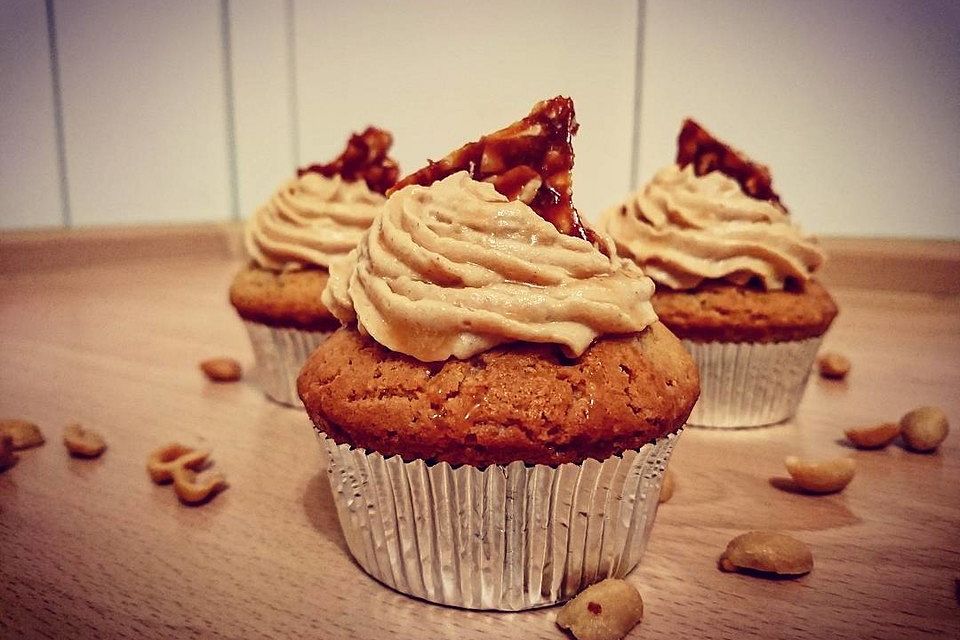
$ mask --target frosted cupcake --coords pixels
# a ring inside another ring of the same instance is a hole
[[[638,192],[604,213],[599,226],[613,237],[619,253],[636,261],[658,285],[652,302],[662,322],[681,338],[700,366],[702,394],[689,424],[714,427],[748,427],[780,423],[796,414],[820,341],[838,312],[833,299],[813,276],[825,258],[818,244],[795,225],[773,188],[769,170],[720,142],[692,120],[685,121],[679,136],[676,162],[662,169]]]
[[[306,357],[340,324],[320,300],[328,279],[328,267],[334,259],[345,256],[355,247],[385,200],[384,193],[398,178],[398,166],[387,154],[392,142],[390,133],[372,127],[351,137],[343,154],[331,163],[299,169],[297,176],[287,181],[250,219],[245,229],[245,246],[251,262],[234,277],[229,299],[246,325],[257,364],[259,382],[267,396],[280,403],[297,407],[296,378]]]
[[[674,442],[698,395],[696,367],[678,340],[657,319],[650,302],[653,284],[634,263],[617,257],[610,241],[584,227],[571,203],[572,134],[577,130],[571,100],[559,97],[536,105],[530,115],[510,127],[486,136],[401,181],[355,252],[333,266],[323,302],[346,324],[310,357],[299,378],[300,397],[318,432],[348,548],[364,570],[395,589],[430,601],[469,608],[515,610],[552,604],[603,578],[627,574],[640,560],[655,514],[662,475]]]

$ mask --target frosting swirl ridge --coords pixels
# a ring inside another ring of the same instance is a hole
[[[488,183],[475,181],[465,172],[458,172],[428,187],[410,185],[392,194],[357,249],[331,266],[329,283],[323,294],[323,302],[343,323],[356,319],[359,329],[387,348],[424,361],[438,361],[453,357],[464,359],[502,343],[516,341],[559,344],[570,356],[579,356],[599,334],[637,332],[658,320],[650,302],[654,284],[636,265],[617,256],[609,239],[602,239],[600,249],[585,240],[563,234],[521,201],[509,201]]]
[[[278,271],[301,269],[312,266],[326,268],[335,258],[344,256],[355,247],[385,200],[381,194],[371,191],[363,180],[347,181],[336,175],[327,178],[313,171],[287,181],[250,219],[245,229],[245,246],[250,257],[262,268]]]
[[[767,289],[783,289],[787,278],[807,281],[824,260],[824,255],[814,239],[804,235],[782,208],[769,201],[752,198],[744,192],[735,180],[718,171],[697,177],[692,164],[682,168],[675,164],[660,170],[646,186],[623,203],[604,212],[600,224],[601,229],[613,237],[619,252],[634,259],[658,283],[674,289],[690,289],[709,279],[723,279],[741,285],[755,277],[759,278]]]

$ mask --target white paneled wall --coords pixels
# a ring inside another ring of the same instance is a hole
[[[698,118],[709,129],[772,168],[776,188],[804,228],[822,234],[960,237],[960,4],[954,0],[810,0],[790,2],[763,0],[649,0],[646,5],[641,118],[641,179],[672,160],[679,123],[686,114]]]
[[[437,159],[483,133],[500,128],[527,114],[536,100],[561,94],[573,97],[581,129],[575,140],[575,202],[581,211],[589,216],[610,198],[619,196],[629,188],[633,121],[637,4],[618,0],[592,2],[544,0],[489,0],[479,3],[415,0],[399,4],[386,0],[357,3],[317,3],[310,0],[296,0],[297,71],[302,160],[310,162],[337,153],[343,132],[377,122],[394,132],[396,155],[403,172],[419,169],[427,158]]]
[[[215,0],[175,0],[132,2],[113,0],[56,1],[55,6],[62,88],[66,162],[72,218],[76,225],[223,219],[231,214],[230,160],[228,150],[221,4]]]
[[[58,226],[63,220],[57,153],[55,114],[46,10],[44,3],[33,0],[1,0],[0,5],[0,227]]]
[[[575,200],[589,218],[672,158],[679,119],[692,114],[720,135],[772,167],[776,184],[804,227],[814,233],[960,237],[960,12],[952,0],[680,0],[548,0],[315,2],[310,0],[0,0],[0,228],[220,220],[247,216],[299,164],[327,160],[339,152],[348,133],[373,123],[395,132],[395,154],[404,170],[413,170],[466,141],[524,115],[535,100],[562,93],[574,97],[582,129],[576,140]]]
[[[285,0],[236,0],[229,3],[229,10],[236,132],[236,161],[238,173],[239,210],[244,217],[256,208],[299,163],[297,155],[298,135],[295,123],[296,93],[293,84],[293,43],[289,37],[293,5]]]

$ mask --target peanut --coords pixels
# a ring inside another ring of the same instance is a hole
[[[658,502],[663,503],[667,502],[671,498],[675,491],[676,487],[676,481],[674,473],[671,470],[667,469],[664,474],[660,491]]]
[[[0,473],[17,463],[18,457],[14,452],[12,437],[8,434],[4,433],[0,433]]]
[[[643,616],[643,601],[636,588],[625,580],[609,578],[588,587],[565,605],[558,614],[556,624],[560,627],[568,630],[579,640],[619,640],[641,621]]]
[[[832,379],[842,379],[846,377],[851,368],[851,363],[848,358],[840,354],[832,352],[829,352],[822,355],[818,359],[818,367],[820,375],[825,378]]]
[[[894,423],[883,423],[875,425],[862,427],[846,430],[845,434],[848,440],[856,447],[862,449],[876,449],[886,447],[899,435],[901,430],[899,425]]]
[[[206,464],[210,451],[196,450],[174,442],[156,450],[148,457],[147,470],[152,480],[159,485],[172,481],[174,490],[182,502],[189,504],[196,504],[204,501],[227,487],[223,474],[213,474],[202,480],[198,479],[197,472]]]
[[[242,375],[242,369],[240,363],[231,358],[222,357],[205,360],[200,363],[200,368],[211,381],[218,382],[234,382],[240,379]]]
[[[28,421],[19,419],[4,419],[0,421],[0,434],[6,434],[10,436],[12,440],[12,446],[15,450],[28,448],[42,445],[45,441],[41,431],[37,425]]]
[[[903,439],[909,449],[920,452],[928,452],[937,449],[947,436],[949,431],[949,425],[946,414],[938,407],[926,406],[911,410],[900,419],[900,426]]]
[[[63,440],[64,444],[71,456],[83,458],[95,458],[101,455],[106,448],[106,443],[100,434],[91,430],[88,430],[78,424],[72,424],[65,428]]]
[[[802,542],[788,535],[767,531],[752,531],[738,536],[731,540],[720,557],[719,566],[723,571],[747,570],[786,576],[798,576],[810,572],[813,567],[813,558],[810,549]]]
[[[813,493],[833,493],[838,492],[845,488],[853,478],[856,470],[855,463],[851,458],[843,457],[822,461],[814,461],[804,460],[794,456],[788,456],[784,462],[788,472],[796,485],[805,491]]]

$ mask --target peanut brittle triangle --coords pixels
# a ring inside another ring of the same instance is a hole
[[[465,144],[439,161],[430,161],[427,166],[405,177],[392,188],[388,194],[408,185],[429,185],[459,171],[467,171],[474,179],[492,183],[497,191],[511,200],[520,200],[527,204],[540,216],[551,223],[562,233],[594,242],[594,232],[583,224],[572,202],[572,171],[574,160],[572,138],[579,127],[575,119],[573,100],[559,96],[536,104],[528,116],[501,130],[485,135],[477,141]]]
[[[352,134],[344,151],[335,159],[327,164],[315,164],[299,169],[297,175],[301,176],[306,173],[317,173],[329,178],[339,174],[345,181],[352,182],[363,179],[371,190],[383,194],[394,184],[399,176],[399,167],[395,160],[388,156],[388,152],[393,142],[393,136],[387,131],[370,126],[360,134]]]
[[[769,201],[787,213],[786,207],[781,203],[779,195],[772,190],[772,179],[769,168],[753,161],[743,153],[718,140],[698,123],[688,118],[683,123],[678,139],[676,162],[681,169],[693,163],[695,176],[702,176],[716,170],[737,181],[746,194],[756,199]]]

